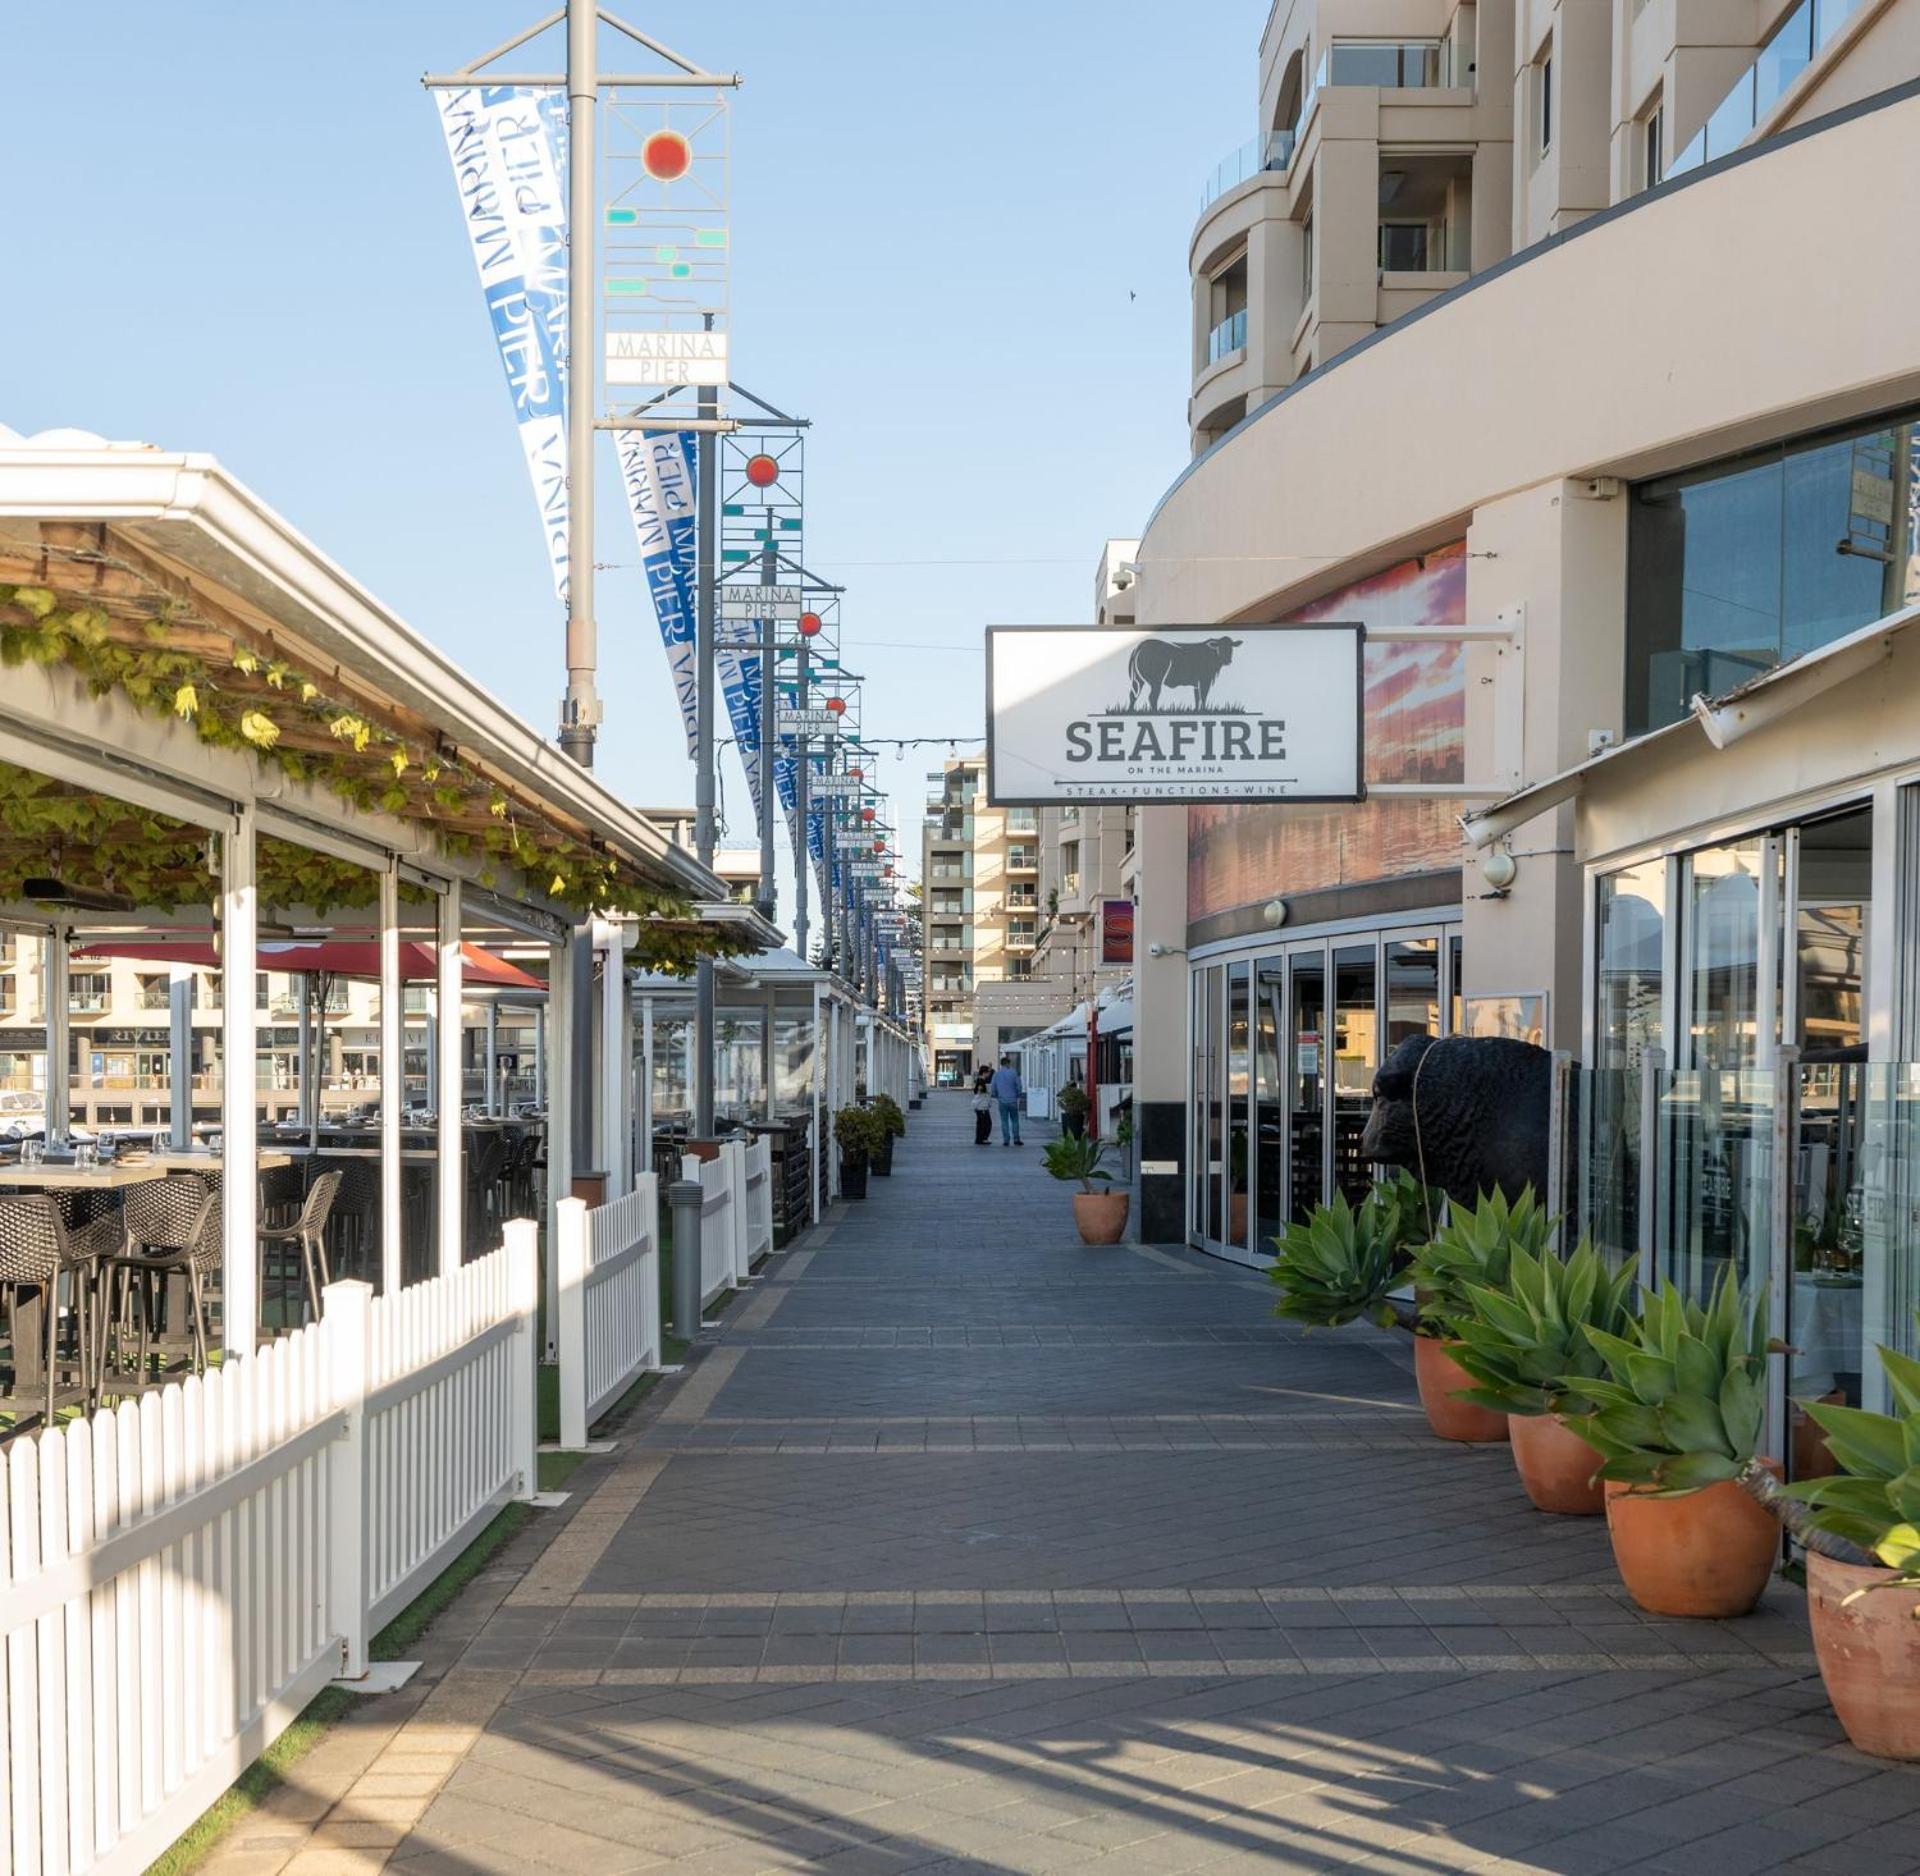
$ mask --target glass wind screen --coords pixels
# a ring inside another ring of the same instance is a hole
[[[1372,1168],[1360,1153],[1360,1142],[1371,1107],[1373,1077],[1379,1063],[1374,946],[1337,947],[1334,952],[1335,998],[1334,1113],[1335,1185],[1355,1204],[1365,1197],[1372,1184]]]
[[[1399,1042],[1416,1035],[1440,1035],[1439,941],[1435,938],[1391,940],[1386,946],[1387,974],[1385,1053],[1390,1054]]]
[[[1762,871],[1765,843],[1755,839],[1689,854],[1683,864],[1686,961],[1686,1034],[1682,1037],[1683,1067],[1736,1070],[1755,1067],[1762,1055],[1761,921],[1763,904]]]
[[[1316,950],[1289,958],[1291,997],[1287,1075],[1290,1097],[1288,1121],[1291,1219],[1303,1223],[1323,1198],[1324,1096],[1324,1058],[1326,1015],[1326,976],[1324,954]]]

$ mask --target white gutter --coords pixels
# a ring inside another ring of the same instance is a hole
[[[496,771],[580,822],[595,835],[698,900],[723,900],[723,883],[615,794],[506,708],[437,647],[398,618],[208,455],[161,452],[143,445],[81,443],[0,448],[0,517],[102,524],[123,529],[134,541],[205,572],[332,656],[343,671],[377,686]]]

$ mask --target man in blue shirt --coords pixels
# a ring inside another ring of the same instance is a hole
[[[992,1078],[989,1090],[998,1105],[1001,1123],[1003,1145],[1010,1146],[1024,1145],[1020,1133],[1020,1100],[1024,1091],[1020,1077],[1009,1056],[1003,1056],[999,1067]]]

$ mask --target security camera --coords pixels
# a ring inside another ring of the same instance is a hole
[[[1112,582],[1116,590],[1125,591],[1133,585],[1136,577],[1136,568],[1130,563],[1122,563],[1114,572]]]

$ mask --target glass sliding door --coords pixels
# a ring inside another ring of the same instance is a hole
[[[1216,974],[1203,967],[1191,972],[1192,1091],[1188,1111],[1190,1128],[1188,1194],[1190,1236],[1197,1241],[1207,1235],[1209,1170],[1213,1155],[1209,1152],[1208,1120],[1214,1073],[1214,1046],[1211,1003],[1208,992]]]
[[[1225,1060],[1226,1148],[1223,1171],[1224,1188],[1225,1242],[1238,1258],[1249,1258],[1249,1176],[1251,1160],[1252,1084],[1249,962],[1231,962],[1225,967]]]
[[[1400,1042],[1415,1036],[1440,1037],[1442,1026],[1439,938],[1427,935],[1390,938],[1386,943],[1385,1052],[1389,1056]]]
[[[1361,1155],[1360,1142],[1371,1107],[1373,1077],[1379,1065],[1376,944],[1370,939],[1360,944],[1335,946],[1332,959],[1334,982],[1334,1054],[1332,1088],[1333,1185],[1355,1205],[1365,1198],[1372,1185],[1372,1165]]]
[[[1596,883],[1594,1056],[1584,1117],[1587,1227],[1601,1246],[1619,1256],[1640,1250],[1643,1066],[1649,1051],[1664,1047],[1663,1004],[1666,964],[1668,861],[1662,857],[1603,876]]]
[[[1254,967],[1253,1000],[1255,1083],[1253,1245],[1256,1256],[1271,1256],[1274,1242],[1286,1226],[1286,1111],[1282,1040],[1285,1034],[1285,962],[1279,955],[1259,959]]]
[[[1289,1099],[1287,1121],[1289,1210],[1292,1221],[1304,1223],[1323,1197],[1326,1152],[1324,1051],[1327,1010],[1325,953],[1318,948],[1291,953],[1287,961],[1290,994],[1285,1075]]]

